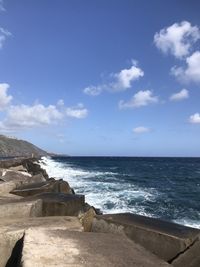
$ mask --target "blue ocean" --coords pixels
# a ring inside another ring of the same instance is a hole
[[[175,222],[193,227],[200,228],[200,158],[171,158],[128,157],[58,157],[50,158],[44,157],[41,161],[42,167],[46,169],[50,177],[61,178],[69,182],[70,186],[74,188],[75,192],[79,194],[84,194],[88,203],[102,210],[103,213],[109,213],[130,212]]]

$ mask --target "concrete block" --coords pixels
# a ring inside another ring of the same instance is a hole
[[[170,265],[159,259],[154,255],[125,237],[123,237],[111,234],[89,233],[83,232],[82,233],[59,230],[42,230],[30,229],[25,232],[24,243],[22,254],[22,267],[45,267],[43,266],[77,267],[83,266],[88,267],[120,267],[124,266],[129,267],[166,267]]]
[[[175,267],[199,267],[200,265],[200,241],[198,240],[187,250],[183,253],[181,253],[173,262],[172,260],[172,265]]]
[[[2,201],[1,199],[0,206],[0,218],[12,218],[31,217],[35,217],[42,216],[42,202],[39,198],[39,200],[28,201],[20,200],[14,200]]]
[[[134,214],[125,213],[123,214],[111,214],[96,216],[93,221],[92,226],[92,231],[97,232],[108,232],[120,234],[125,235],[137,243],[141,245],[162,259],[168,262],[173,259],[177,255],[182,252],[188,247],[197,239],[200,234],[200,230],[188,227],[187,227],[173,223]]]

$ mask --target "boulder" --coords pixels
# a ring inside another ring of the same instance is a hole
[[[171,265],[159,259],[154,255],[125,237],[111,234],[90,233],[82,232],[76,232],[63,230],[35,229],[28,229],[25,233],[23,242],[22,257],[21,261],[23,267],[31,267],[58,266],[63,267],[74,266],[78,267],[82,266],[89,267],[100,267],[104,266],[109,267],[120,267],[124,266],[139,267],[139,266],[146,267],[166,267]]]
[[[161,220],[133,214],[126,213],[122,214],[111,214],[96,216],[95,217],[92,223],[92,232],[103,232],[114,233],[122,235],[125,235],[135,242],[141,245],[165,261],[169,262],[182,252],[184,252],[187,248],[193,244],[200,234],[200,230],[196,229]]]

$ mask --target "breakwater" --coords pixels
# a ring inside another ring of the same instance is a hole
[[[84,195],[76,194],[67,182],[48,175],[40,166],[37,159],[22,158],[0,161],[0,240],[0,267],[7,266],[81,266],[145,266],[151,267],[160,266],[195,267],[200,266],[200,260],[198,252],[200,245],[199,237],[200,233],[198,229],[182,226],[177,224],[128,213],[101,215],[98,210],[86,203]]]

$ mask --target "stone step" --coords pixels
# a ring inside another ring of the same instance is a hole
[[[200,232],[198,229],[196,229],[161,220],[138,215],[127,213],[122,214],[111,214],[95,216],[92,223],[92,232],[107,232],[116,233],[128,236],[132,240],[141,245],[159,257],[163,259],[168,262],[175,258],[178,254],[186,250],[193,242],[199,238]]]
[[[73,232],[61,230],[53,230],[45,229],[47,230],[28,229],[25,233],[23,243],[21,263],[22,261],[22,267],[42,267],[46,266],[75,267],[83,266],[88,267],[123,267],[166,267],[171,265],[161,260],[139,245],[136,244],[124,236],[119,236],[111,234],[80,232]]]

